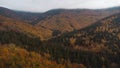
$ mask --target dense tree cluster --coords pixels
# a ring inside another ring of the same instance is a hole
[[[0,45],[0,68],[65,68],[67,67],[63,64],[57,64],[56,62],[52,61],[50,61],[47,57],[43,57],[39,54],[34,52],[28,52],[27,50],[17,47],[13,44],[9,44],[11,45],[3,45],[5,46],[1,45],[3,46]]]
[[[62,44],[47,42],[42,43],[39,39],[30,37],[31,36],[26,36],[26,35],[15,32],[9,31],[1,31],[0,36],[1,36],[0,39],[1,44],[7,44],[12,43],[16,44],[21,47],[25,48],[30,51],[34,51],[42,55],[43,56],[45,56],[45,53],[50,54],[51,57],[48,59],[53,60],[60,64],[64,64],[69,62],[72,63],[83,64],[88,67],[90,67],[101,68],[102,66],[106,67],[110,67],[110,65],[115,64],[116,66],[119,65],[119,53],[117,52],[109,52],[109,50],[103,49],[103,50],[99,52],[95,52],[91,50],[78,50],[72,49],[68,47],[62,45]],[[11,40],[9,39],[7,38],[11,38]],[[59,40],[58,42],[60,42]]]

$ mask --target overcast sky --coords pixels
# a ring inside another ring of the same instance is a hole
[[[0,6],[2,7],[6,7],[12,9],[24,11],[37,12],[43,12],[51,9],[64,8],[72,9],[81,8],[87,8],[94,9],[105,8],[117,6],[120,6],[120,0],[0,0]]]

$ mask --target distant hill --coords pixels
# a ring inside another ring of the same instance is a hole
[[[28,23],[30,23],[34,21],[35,19],[36,21],[37,16],[41,15],[41,13],[37,13],[25,12],[12,10],[7,8],[1,7],[0,8],[0,15],[1,15],[11,18],[19,20],[26,21]]]
[[[113,10],[111,9],[113,8],[108,8],[110,9],[93,10],[87,9],[59,9],[47,11],[47,12],[43,14],[46,14],[45,18],[41,19],[36,22],[38,23],[34,25],[37,27],[40,27],[41,26],[47,29],[49,29],[53,31],[53,35],[55,36],[60,34],[62,33],[69,32],[83,28],[88,26],[98,21],[99,20],[111,15],[114,14],[118,13],[120,9],[118,8],[117,8]]]

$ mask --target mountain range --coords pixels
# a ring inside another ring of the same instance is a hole
[[[86,27],[96,22],[101,19],[111,15],[119,12],[119,8],[117,6],[116,9],[109,8],[109,9],[94,10],[86,9],[72,9],[74,10],[70,9],[56,9],[52,10],[42,13],[34,13],[26,12],[11,10],[6,8],[0,7],[0,15],[5,17],[13,19],[18,21],[25,22],[27,22],[23,24],[25,27],[25,24],[32,24],[30,25],[36,28],[42,33],[44,33],[40,35],[42,36],[41,39],[47,39],[58,35],[66,32],[70,32],[76,30]]]
[[[17,67],[24,68],[24,66],[29,68],[31,65],[31,67],[40,68],[49,68],[53,67],[60,68],[119,68],[120,66],[120,14],[120,7],[116,7],[104,9],[94,9],[96,10],[90,9],[55,9],[44,12],[39,13],[29,12],[19,11],[8,9],[9,8],[0,7],[0,48],[3,50],[0,50],[0,67],[3,68],[7,67],[5,66],[12,67]],[[35,60],[33,58],[38,58],[42,62]],[[19,59],[23,60],[19,63],[18,61]],[[45,61],[41,60],[44,59]],[[9,57],[11,58],[6,58]],[[9,61],[11,62],[6,62]],[[27,64],[25,65],[26,62]]]

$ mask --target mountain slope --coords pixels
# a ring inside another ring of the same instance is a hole
[[[50,47],[47,48],[49,54],[50,53],[53,57],[54,59],[59,61],[62,57],[65,60],[69,60],[73,63],[80,63],[84,64],[88,68],[103,68],[101,67],[110,68],[119,68],[120,62],[120,29],[120,13],[117,14],[113,15],[112,15],[99,21],[92,25],[87,27],[80,30],[78,30],[71,32],[62,34],[62,35],[55,38],[53,38],[47,41],[45,41],[45,45],[48,45],[52,47],[48,48]],[[52,49],[53,47],[53,51]]]
[[[78,30],[68,33],[62,35],[56,38],[51,39],[55,41],[54,42],[58,43],[63,44],[66,46],[70,46],[73,47],[75,46],[78,50],[79,48],[80,47],[93,48],[97,46],[102,45],[110,47],[110,49],[113,49],[115,46],[116,50],[118,47],[118,49],[120,48],[119,44],[120,36],[120,19],[119,21],[120,17],[120,13],[114,15],[112,15],[109,17],[103,19],[92,25],[87,27],[80,30]]]
[[[0,30],[9,31],[7,30],[12,30],[16,32],[21,32],[21,33],[35,36],[40,37],[42,39],[47,38],[51,36],[51,31],[45,29],[38,27],[40,28],[37,28],[31,25],[26,23],[27,22],[19,21],[12,19],[2,16],[0,16]],[[46,33],[47,32],[49,33]]]
[[[101,10],[103,9],[99,10],[95,10],[83,9],[78,10],[80,9],[72,10],[65,10],[61,9],[61,10],[62,11],[57,14],[50,16],[48,16],[42,20],[39,21],[35,26],[39,27],[40,26],[45,27],[43,28],[49,29],[53,31],[53,36],[55,32],[55,35],[66,32],[68,32],[80,29],[88,26],[96,22],[101,19],[111,15],[119,12],[117,8],[117,10],[110,11],[112,10]],[[52,10],[50,11],[47,12],[52,12]],[[53,10],[53,11],[55,12],[55,10]],[[59,10],[60,12],[60,9]],[[57,12],[57,9],[56,11]]]

